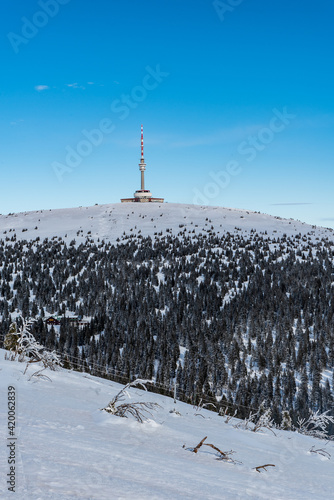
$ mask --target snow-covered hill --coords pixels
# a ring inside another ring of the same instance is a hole
[[[141,376],[159,376],[160,383],[171,385],[170,367],[180,370],[175,352],[188,352],[178,384],[189,398],[210,389],[209,382],[216,381],[212,392],[219,394],[229,384],[229,407],[258,408],[267,390],[277,409],[300,410],[302,394],[308,394],[311,407],[317,409],[318,402],[332,406],[333,376],[332,303],[333,230],[243,210],[175,204],[114,204],[99,206],[0,215],[0,238],[10,245],[17,240],[29,240],[13,247],[2,245],[0,310],[2,315],[2,334],[8,333],[11,315],[38,316],[40,308],[55,311],[66,309],[97,319],[88,328],[84,338],[78,337],[78,332],[64,329],[61,347],[40,319],[39,340],[51,348],[65,349],[68,355],[80,355],[82,363],[92,367],[96,361],[112,370],[134,371]],[[237,429],[216,414],[202,410],[198,414],[193,407],[158,395],[131,389],[133,400],[158,402],[161,408],[144,424],[99,412],[119,390],[120,385],[82,373],[63,371],[50,374],[52,382],[23,375],[24,365],[4,360],[4,351],[0,351],[1,420],[0,433],[2,440],[0,489],[5,499],[14,497],[7,487],[8,462],[7,387],[14,386],[16,394],[18,425],[15,444],[16,490],[19,498],[28,500],[71,499],[242,499],[332,499],[333,462],[326,453],[333,455],[333,442],[328,443],[290,432],[254,432]],[[187,449],[195,446],[204,437],[221,450],[234,450],[237,464],[218,461],[214,450],[206,446],[196,454]],[[265,464],[275,464],[259,474],[254,468]],[[102,241],[123,244],[117,248],[102,245]],[[312,447],[327,450],[324,455],[310,452]],[[162,239],[153,244],[145,236]],[[138,320],[145,312],[147,323]],[[188,314],[183,314],[185,301]]]
[[[308,225],[304,223],[249,211],[229,208],[177,204],[144,204],[134,203],[124,204],[118,204],[99,205],[67,209],[45,210],[4,215],[0,215],[0,239],[12,238],[15,234],[17,239],[33,240],[38,237],[42,240],[46,238],[61,237],[68,241],[75,239],[78,244],[88,238],[116,242],[117,238],[121,238],[123,233],[128,234],[147,236],[161,233],[166,234],[167,229],[170,234],[189,233],[196,234],[214,231],[218,236],[228,232],[248,233],[252,230],[272,236],[292,236],[299,233],[311,235],[312,239],[319,238],[326,238],[333,239],[333,230]]]
[[[178,402],[174,404],[172,399],[135,389],[130,390],[132,401],[155,401],[162,407],[142,425],[133,419],[120,418],[100,411],[121,388],[118,384],[84,374],[64,370],[47,373],[53,382],[36,378],[29,381],[30,368],[27,375],[23,375],[25,364],[3,360],[5,351],[0,350],[1,417],[0,480],[1,499],[43,500],[178,499],[220,499],[229,500],[242,499],[327,500],[333,497],[333,460],[308,450],[324,448],[333,457],[334,443],[322,441],[291,432],[276,431],[277,437],[268,430],[255,432],[233,428],[233,420],[227,424],[217,414],[204,410],[198,412],[191,406]],[[7,490],[8,458],[10,452],[7,425],[7,391],[9,386],[15,387],[17,424],[15,435],[15,461],[16,495]],[[233,464],[218,460],[214,449],[204,446],[195,454],[186,449],[196,446],[207,435],[210,443],[225,451],[234,450],[233,458],[243,463]],[[266,464],[275,464],[260,474],[253,468]],[[169,413],[175,408],[181,414]]]

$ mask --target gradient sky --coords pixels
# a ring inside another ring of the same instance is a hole
[[[121,197],[130,197],[140,186],[140,124],[144,125],[146,185],[153,193],[169,202],[196,203],[249,209],[334,228],[334,101],[333,28],[334,4],[332,0],[216,0],[2,0],[0,8],[0,22],[2,71],[0,85],[1,170],[2,186],[0,213],[119,202]]]

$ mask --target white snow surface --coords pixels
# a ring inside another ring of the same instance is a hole
[[[333,239],[333,230],[309,225],[295,220],[290,220],[250,211],[230,208],[168,203],[118,203],[65,209],[45,210],[4,215],[0,215],[0,238],[11,238],[15,233],[17,239],[33,240],[38,236],[43,242],[44,238],[62,237],[69,242],[73,239],[78,243],[84,242],[87,238],[104,240],[113,243],[125,233],[132,235],[153,236],[161,231],[166,235],[167,228],[170,234],[177,234],[185,231],[188,236],[194,229],[196,234],[208,232],[211,228],[218,236],[228,232],[241,234],[249,232],[253,229],[263,234],[267,231],[268,236],[281,237],[284,233],[288,236],[310,234],[312,240],[319,238],[326,238]]]
[[[319,440],[292,432],[276,431],[276,437],[268,430],[255,433],[234,428],[235,419],[226,424],[224,418],[206,410],[200,410],[198,415],[192,406],[137,389],[130,389],[131,401],[155,401],[161,406],[142,425],[131,418],[122,418],[100,411],[120,389],[120,385],[103,379],[62,369],[57,372],[46,371],[52,381],[28,377],[37,367],[30,367],[27,375],[22,374],[26,364],[4,360],[5,351],[0,350],[1,419],[0,476],[1,499],[41,500],[180,499],[253,499],[316,500],[333,498],[334,443]],[[16,493],[7,490],[8,457],[7,404],[7,386],[15,386],[17,419],[16,438]],[[218,460],[216,452],[212,448],[202,446],[196,454],[186,448],[194,448],[206,435],[208,441],[224,451],[235,450],[233,458],[243,463],[233,464]],[[324,448],[333,458],[329,459],[309,451],[313,445],[318,449]],[[265,464],[275,464],[260,474],[253,468]],[[175,408],[181,415],[170,413]]]

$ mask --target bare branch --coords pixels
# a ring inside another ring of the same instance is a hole
[[[204,443],[204,442],[207,438],[207,436],[206,435],[199,443],[195,448],[187,448],[187,450],[197,453],[199,449],[203,446],[208,446],[212,448],[219,453],[219,457],[216,459],[221,460],[223,460],[228,461],[235,464],[239,464],[242,462],[238,462],[231,458],[230,454],[231,455],[235,453],[233,450],[227,451],[221,451],[219,448],[212,444],[208,443]]]
[[[237,413],[237,408],[235,411],[233,415],[230,415],[226,412],[228,412],[228,407],[226,407],[224,414],[222,416],[226,417],[225,422],[227,424],[229,423],[231,419],[235,417]]]
[[[314,444],[309,451],[309,452],[321,455],[329,459],[330,461],[331,455],[331,454],[322,448],[320,449],[315,449],[315,448]]]
[[[207,438],[207,436],[203,438],[200,442],[193,450],[194,453],[197,453],[199,448],[203,445],[204,442]]]
[[[260,469],[264,469],[265,471],[267,470],[266,467],[275,467],[275,465],[273,464],[264,464],[266,465],[259,466],[252,468],[254,469],[258,472],[261,473]]]
[[[147,390],[145,384],[150,383],[152,383],[152,380],[137,379],[125,385],[119,392],[112,400],[109,404],[116,404],[116,403],[124,400],[124,393],[126,393],[127,389],[140,385],[146,392]],[[129,397],[129,394],[126,395]]]
[[[204,443],[204,446],[208,446],[211,447],[218,452],[221,456],[221,458],[225,459],[229,459],[228,454],[232,452],[223,452],[218,448],[212,444],[206,443]]]
[[[132,387],[139,385],[147,391],[145,384],[152,381],[148,380],[137,379],[134,381],[129,383],[120,390],[109,403],[106,407],[102,408],[100,410],[114,415],[126,418],[128,414],[134,417],[138,422],[143,423],[145,419],[144,413],[151,414],[150,410],[154,410],[160,407],[160,405],[156,403],[150,402],[138,402],[118,404],[125,400],[125,394],[130,397],[126,390]]]

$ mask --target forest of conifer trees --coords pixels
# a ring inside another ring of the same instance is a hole
[[[275,421],[280,423],[283,410],[288,410],[293,421],[309,415],[309,411],[333,411],[334,326],[333,245],[326,239],[314,241],[306,235],[274,237],[252,230],[246,236],[237,230],[219,237],[212,231],[205,235],[184,234],[149,237],[125,236],[116,245],[87,239],[86,244],[66,243],[60,238],[46,240],[0,242],[0,334],[5,335],[12,321],[36,318],[32,331],[37,341],[68,356],[68,367],[97,373],[102,370],[112,378],[119,376],[129,380],[138,377],[155,380],[157,387],[173,390],[175,383],[180,398],[197,403],[203,398],[211,398],[243,418],[252,408],[271,407]],[[88,319],[86,326],[75,326],[65,316],[68,312]],[[45,318],[48,313],[61,316],[60,327],[46,326]]]

